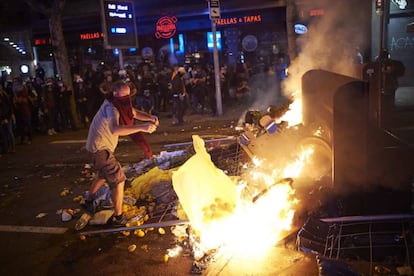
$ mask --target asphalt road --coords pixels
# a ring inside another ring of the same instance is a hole
[[[89,161],[83,149],[87,135],[87,129],[81,129],[77,131],[67,131],[51,136],[37,134],[30,145],[18,145],[15,154],[4,154],[0,159],[0,218],[0,243],[2,247],[0,254],[0,275],[71,275],[75,272],[79,275],[103,275],[111,273],[129,275],[148,270],[144,275],[151,275],[151,270],[155,275],[180,273],[180,269],[175,267],[174,263],[180,264],[182,274],[187,274],[191,270],[192,258],[187,258],[187,267],[183,265],[182,260],[170,260],[166,265],[162,260],[166,250],[170,247],[172,235],[161,236],[154,234],[137,241],[117,234],[80,241],[78,232],[74,231],[75,219],[63,223],[59,210],[70,208],[74,209],[79,208],[79,203],[73,201],[74,197],[81,195],[89,188],[90,181],[82,172]],[[166,149],[166,145],[191,142],[193,133],[208,139],[220,138],[237,134],[234,128],[241,111],[236,107],[218,118],[207,115],[195,115],[186,117],[186,124],[182,126],[172,125],[172,120],[165,114],[161,114],[160,119],[161,124],[156,132],[146,136],[156,155]],[[116,154],[124,167],[135,164],[143,159],[143,152],[127,138],[121,138]],[[128,252],[127,247],[134,242],[139,246],[145,244],[150,245],[148,250],[136,250],[135,255]]]
[[[83,194],[91,182],[82,174],[85,164],[90,162],[82,149],[87,135],[87,129],[75,131],[67,131],[54,136],[36,135],[31,145],[18,145],[16,153],[3,155],[0,159],[0,243],[2,247],[0,255],[0,275],[105,275],[110,274],[121,275],[188,275],[193,265],[193,259],[186,253],[165,263],[162,258],[175,241],[174,236],[170,233],[161,236],[156,233],[151,233],[143,238],[113,234],[106,234],[81,240],[78,232],[74,231],[75,219],[64,223],[57,212],[63,209],[80,207],[72,198]],[[171,119],[165,113],[160,117],[161,125],[155,133],[147,136],[155,155],[164,150],[166,145],[190,142],[192,135],[196,134],[206,139],[221,138],[240,134],[234,128],[244,110],[244,106],[235,106],[226,110],[224,116],[216,117],[202,115],[186,116],[187,122],[184,126],[171,125]],[[134,165],[143,158],[142,152],[127,138],[122,138],[116,154],[123,165]],[[284,262],[285,275],[295,275],[292,265],[316,276],[315,259],[295,252],[290,262]],[[398,113],[399,126],[405,128],[413,126],[412,111],[406,110]],[[286,257],[291,253],[281,249],[274,253]],[[131,253],[127,250],[131,244],[137,244],[137,250]],[[212,270],[222,269],[216,266]]]

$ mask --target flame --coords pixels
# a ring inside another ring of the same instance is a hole
[[[293,208],[297,201],[291,199],[294,194],[294,189],[288,184],[275,185],[271,190],[254,203],[248,198],[241,201],[232,214],[224,218],[207,223],[201,228],[197,230],[199,239],[194,248],[194,257],[200,258],[207,252],[212,249],[220,249],[220,253],[229,256],[241,258],[250,258],[262,256],[282,238],[282,234],[290,230],[294,214]]]
[[[299,91],[295,91],[297,92],[292,93],[291,98],[292,96],[293,102],[289,105],[289,109],[280,119],[280,120],[288,122],[289,127],[297,125],[303,122],[302,111],[302,103],[301,92]]]
[[[215,250],[219,251],[221,255],[247,259],[256,258],[263,258],[275,244],[288,234],[292,228],[295,208],[299,200],[295,198],[295,190],[290,184],[279,180],[284,176],[297,177],[300,173],[303,164],[312,153],[312,149],[308,149],[302,151],[295,161],[284,168],[266,168],[264,160],[254,157],[250,165],[245,165],[246,171],[234,185],[237,187],[237,204],[233,206],[226,205],[224,198],[217,198],[209,205],[203,207],[203,220],[197,220],[196,227],[190,219],[192,233],[190,237],[190,243],[193,248],[193,253],[196,260],[201,258],[208,252]],[[204,171],[209,168],[210,164],[205,165],[199,164],[199,167],[184,168],[187,173]],[[185,196],[181,198],[180,189],[175,189],[181,202],[185,201]],[[204,179],[206,186],[214,186],[210,179]],[[185,184],[176,184],[173,173],[173,182],[174,188]],[[227,185],[227,183],[213,183],[219,187]],[[194,182],[190,182],[187,187],[195,188]],[[258,200],[251,200],[259,194]],[[185,163],[179,170],[183,169]],[[183,207],[188,205],[182,204]]]
[[[283,177],[291,177],[295,178],[299,177],[305,164],[309,161],[314,152],[314,148],[312,146],[308,146],[310,147],[304,149],[300,152],[298,157],[293,163],[289,164],[285,167],[283,175],[285,176]]]
[[[205,187],[209,187],[213,190],[223,188],[223,195],[232,190],[226,180],[221,183],[211,183],[213,178],[207,176],[204,171],[211,169],[221,171],[210,164],[211,160],[204,158],[202,162],[191,161],[192,166],[185,168],[187,162],[179,169],[184,171],[173,176],[173,184],[182,205],[187,214],[201,214],[193,210],[200,206],[193,205],[207,202],[205,198],[214,198],[214,202],[203,206],[201,215],[204,219],[196,218],[195,225],[191,219],[192,232],[189,238],[193,249],[193,253],[196,260],[203,258],[208,252],[217,251],[223,256],[242,258],[251,261],[253,258],[257,260],[264,258],[271,248],[286,235],[292,228],[296,205],[300,201],[295,198],[295,190],[290,184],[279,180],[287,177],[298,178],[305,164],[313,153],[313,148],[306,148],[299,153],[296,159],[282,168],[273,168],[264,164],[270,163],[253,156],[251,164],[244,164],[242,168],[245,172],[235,184],[236,200],[229,200],[237,203],[233,206],[226,203],[226,197],[217,197],[217,191],[211,191],[209,196]],[[281,120],[288,122],[288,127],[296,126],[302,122],[302,106],[301,93],[292,94],[294,100]],[[197,192],[194,186],[200,186],[197,197],[204,193],[204,197],[197,200],[187,191]],[[194,183],[174,183],[178,181],[194,181],[195,177],[206,184]],[[197,156],[199,149],[196,139],[194,145]],[[218,175],[217,171],[212,171],[212,176]],[[202,172],[202,176],[196,174]],[[194,178],[190,177],[194,173]]]

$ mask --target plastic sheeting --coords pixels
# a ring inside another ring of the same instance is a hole
[[[237,203],[238,194],[236,188],[236,184],[221,170],[215,167],[205,147],[204,141],[198,135],[193,135],[193,145],[196,153],[183,164],[177,171],[173,172],[172,179],[174,189],[184,210],[188,217],[194,229],[201,229],[203,225],[214,219],[219,219],[232,213],[233,209]]]
[[[153,186],[161,182],[171,182],[171,170],[162,170],[156,167],[150,170],[146,173],[136,178],[132,181],[131,186],[126,190],[125,194],[130,194],[134,196],[134,197],[138,199],[147,194],[151,193]]]

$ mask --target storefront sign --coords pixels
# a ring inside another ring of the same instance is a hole
[[[225,18],[217,19],[216,22],[217,25],[231,25],[247,23],[255,23],[262,22],[262,18],[261,15],[249,15],[247,16],[233,17],[229,18]]]
[[[103,37],[104,36],[103,33],[98,32],[94,32],[92,33],[86,33],[80,34],[80,38],[81,40],[85,40],[98,39]]]
[[[158,39],[162,38],[167,39],[173,37],[176,32],[176,22],[178,21],[176,17],[175,16],[169,17],[171,16],[164,16],[159,19],[156,24],[156,31],[155,35]]]

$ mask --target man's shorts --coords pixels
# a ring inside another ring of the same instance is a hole
[[[104,178],[108,183],[111,188],[115,188],[117,184],[118,184],[126,180],[125,174],[120,164],[116,159],[113,153],[106,150],[100,150],[92,154],[92,160],[94,167],[97,172],[99,178]]]

